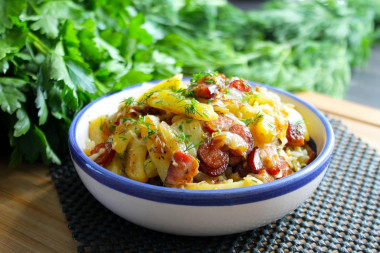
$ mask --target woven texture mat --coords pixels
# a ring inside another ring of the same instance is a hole
[[[74,239],[80,242],[78,252],[229,252],[265,252],[269,251],[280,252],[291,252],[295,251],[308,252],[380,252],[380,160],[378,154],[360,139],[349,133],[341,121],[330,119],[336,136],[336,145],[330,166],[324,178],[314,194],[296,210],[279,220],[269,225],[247,232],[225,236],[213,237],[187,237],[170,235],[149,230],[133,224],[115,215],[100,204],[87,190],[81,182],[70,160],[66,160],[63,165],[50,168],[60,201]]]

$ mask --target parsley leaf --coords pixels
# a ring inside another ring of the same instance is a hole
[[[24,93],[23,93],[21,89],[27,83],[23,80],[14,78],[10,78],[0,77],[0,105],[2,110],[11,114],[19,108],[21,108],[21,104],[26,101],[26,97]]]
[[[36,7],[36,11],[38,15],[38,20],[31,24],[30,28],[35,31],[39,30],[42,34],[46,34],[48,38],[56,38],[59,33],[59,25],[63,20],[67,19],[79,21],[82,19],[83,9],[78,5],[72,1],[66,0],[67,1],[49,1],[44,3],[40,6]]]
[[[87,92],[92,94],[95,93],[96,89],[94,84],[94,80],[89,69],[86,69],[85,65],[69,58],[65,58],[65,61],[68,72],[68,74],[72,82],[76,87],[77,89],[81,89],[82,91]]]
[[[0,3],[0,34],[4,32],[6,30],[13,27],[13,23],[10,17],[13,16],[19,16],[26,6],[26,0],[15,0],[9,1],[5,0],[1,0]]]
[[[31,123],[27,113],[23,108],[19,108],[21,109],[18,109],[16,114],[18,121],[15,123],[14,128],[14,136],[17,137],[18,137],[26,133],[29,129],[31,125]]]

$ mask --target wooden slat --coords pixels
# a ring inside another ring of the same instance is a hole
[[[75,252],[78,245],[72,238],[71,233],[64,218],[53,183],[50,178],[46,166],[40,164],[24,166],[14,170],[7,170],[6,163],[3,158],[0,165],[0,252]]]
[[[366,106],[355,103],[342,100],[338,100],[328,96],[319,93],[309,92],[301,92],[296,95],[302,98],[314,105],[318,107],[322,111],[343,117],[349,119],[356,121],[360,121],[366,124],[372,125],[380,128],[380,110]]]
[[[359,121],[356,121],[337,115],[330,114],[335,118],[340,119],[347,127],[349,131],[350,132],[355,134],[355,136],[360,137],[363,141],[364,142],[368,144],[370,148],[373,148],[380,152],[380,128],[372,125],[365,124]]]
[[[373,108],[350,102],[338,100],[325,95],[311,92],[302,92],[295,94],[299,97],[310,103],[322,111],[329,114],[334,117],[340,119],[347,126],[349,131],[353,133],[364,141],[370,145],[370,147],[380,151],[380,110]]]

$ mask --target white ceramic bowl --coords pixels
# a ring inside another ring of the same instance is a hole
[[[292,94],[272,87],[264,86],[279,95],[283,102],[293,103],[308,123],[310,134],[317,146],[317,155],[316,159],[300,171],[281,179],[260,185],[235,189],[217,190],[190,190],[161,187],[138,182],[115,174],[101,167],[86,156],[82,150],[85,146],[88,135],[89,121],[101,115],[114,113],[122,99],[131,96],[138,96],[148,88],[158,82],[152,82],[147,84],[138,85],[129,87],[117,93],[106,95],[89,104],[79,112],[73,121],[69,131],[69,147],[74,165],[82,181],[89,191],[105,206],[116,214],[134,223],[154,230],[181,235],[204,236],[225,235],[250,230],[272,222],[286,215],[296,208],[310,196],[318,186],[326,171],[334,146],[334,136],[332,128],[327,119],[316,108]]]

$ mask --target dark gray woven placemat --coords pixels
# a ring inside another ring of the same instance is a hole
[[[295,252],[380,252],[380,160],[378,154],[360,139],[349,133],[341,121],[330,119],[336,136],[336,147],[328,170],[320,185],[314,194],[296,210],[279,220],[269,225],[247,232],[225,236],[213,237],[187,237],[170,235],[149,230],[133,224],[121,218],[109,211],[93,198],[81,182],[69,158],[60,166],[54,166],[50,168],[63,210],[74,238],[82,245],[78,247],[78,252],[203,252]]]

